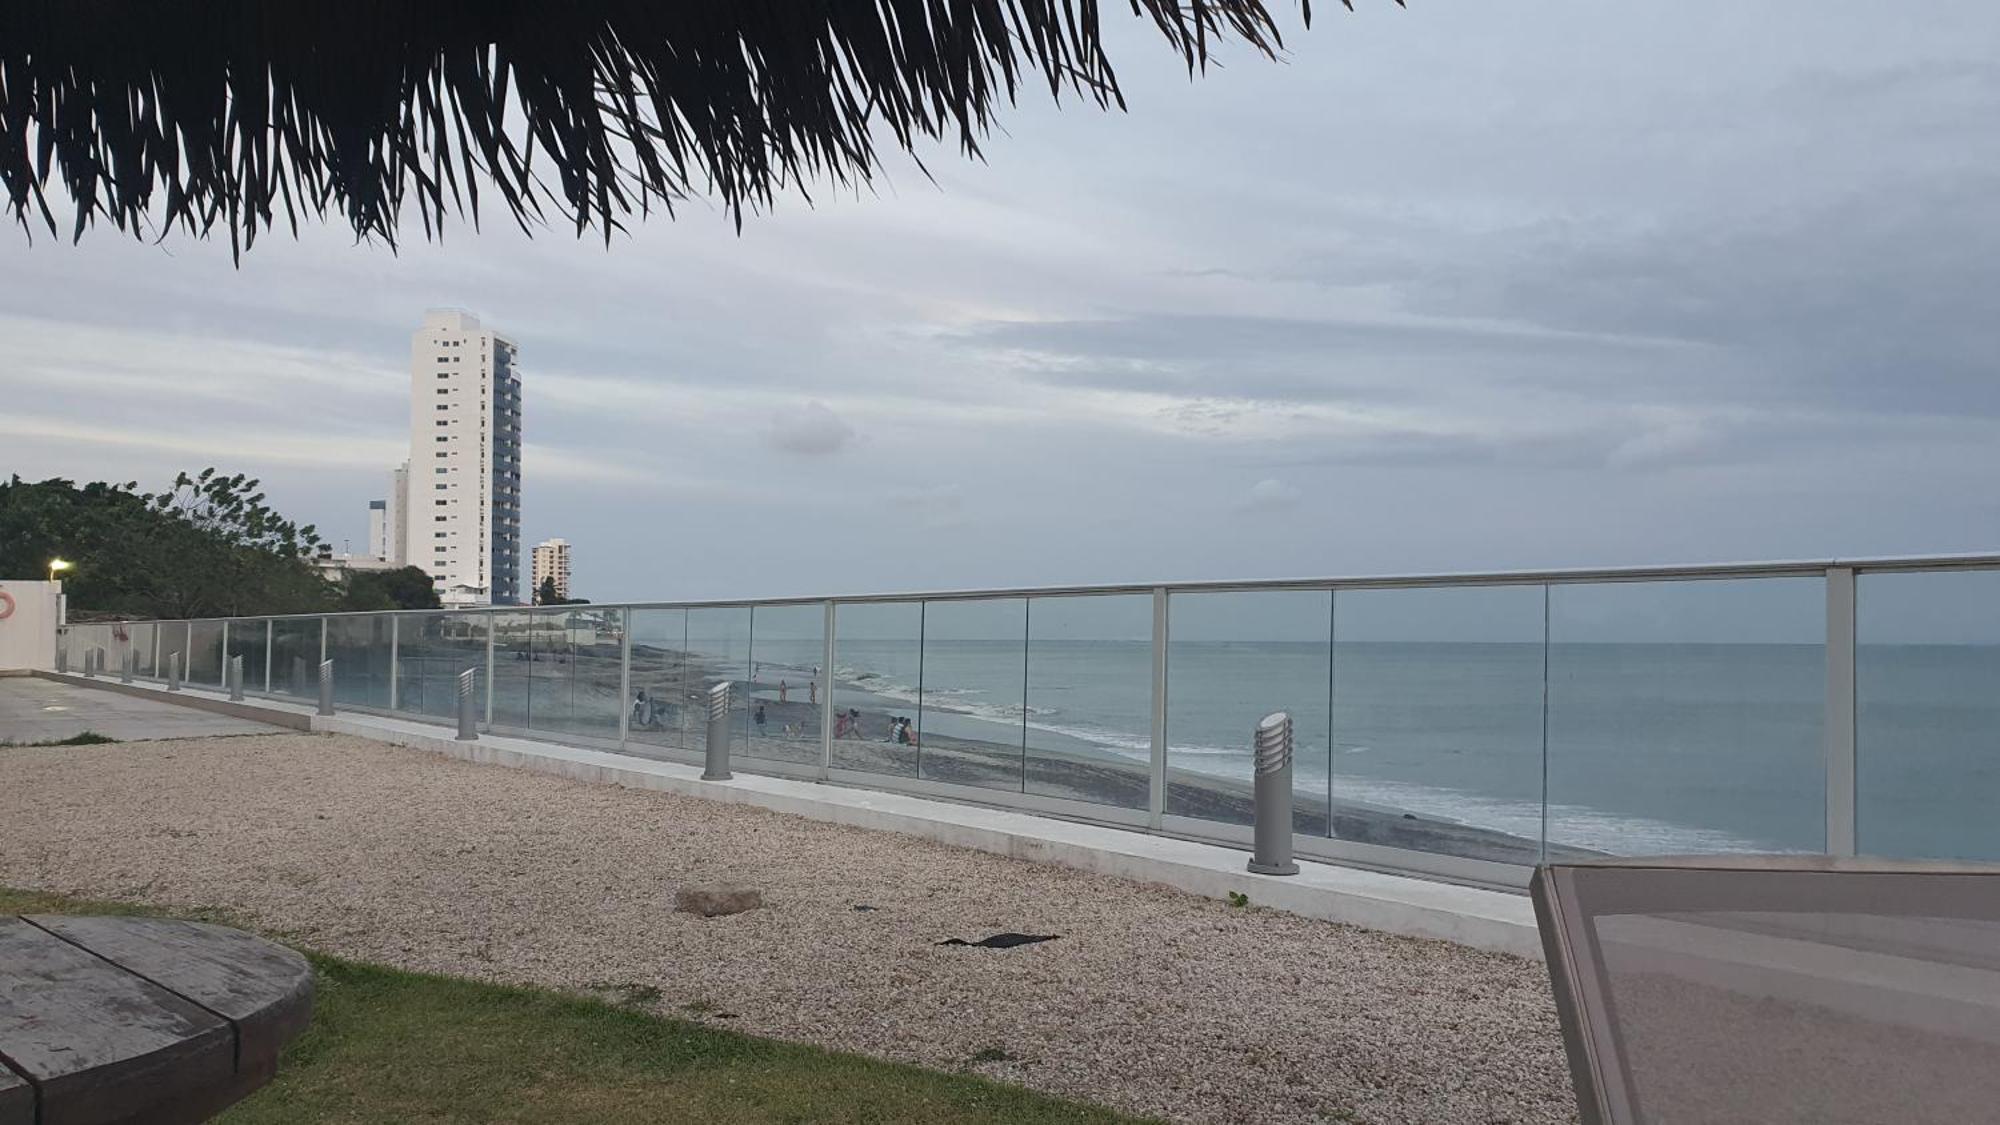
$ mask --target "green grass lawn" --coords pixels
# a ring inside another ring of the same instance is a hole
[[[1129,1118],[965,1074],[945,1073],[760,1039],[685,1021],[661,1018],[622,1004],[544,991],[405,972],[308,952],[316,971],[317,997],[311,1026],[284,1054],[276,1081],[217,1120],[231,1125],[276,1122],[594,1122],[836,1123],[1119,1122]],[[141,913],[141,908],[0,888],[0,913]]]

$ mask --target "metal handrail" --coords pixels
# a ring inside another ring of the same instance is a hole
[[[282,620],[392,615],[473,614],[570,611],[587,613],[599,609],[677,609],[914,602],[1135,595],[1149,595],[1164,588],[1169,594],[1309,590],[1340,590],[1718,580],[1822,576],[1831,569],[1846,568],[1859,573],[2000,569],[2000,552],[1981,553],[1584,568],[1535,569],[1252,580],[1203,580],[931,590],[851,594],[673,600],[623,600],[562,607],[494,606],[445,607],[441,609],[330,611],[296,614],[263,614],[182,619],[134,619],[130,624],[173,621]]]

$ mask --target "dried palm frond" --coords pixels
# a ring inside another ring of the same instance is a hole
[[[627,218],[699,193],[715,196],[738,223],[788,185],[867,183],[876,170],[878,139],[910,151],[920,139],[952,137],[974,157],[997,107],[1033,78],[1106,107],[1124,104],[1101,40],[1098,0],[20,0],[0,0],[0,185],[22,226],[61,231],[52,195],[69,197],[73,238],[102,218],[131,233],[224,230],[238,254],[281,215],[296,235],[299,217],[343,213],[359,237],[394,241],[402,205],[411,197],[427,238],[439,237],[448,214],[477,222],[483,188],[496,192],[513,219],[529,230],[555,210],[581,233],[595,226],[607,237]],[[1232,37],[1269,56],[1281,40],[1263,0],[1128,0],[1196,70],[1219,40]]]

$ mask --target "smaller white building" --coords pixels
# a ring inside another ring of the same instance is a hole
[[[0,673],[54,668],[58,629],[63,623],[62,584],[58,582],[34,581],[0,581]]]
[[[540,599],[545,580],[552,580],[555,596],[566,601],[570,595],[571,556],[569,543],[561,537],[544,541],[533,548],[531,570],[533,598]]]

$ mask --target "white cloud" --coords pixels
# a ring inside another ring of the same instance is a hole
[[[813,400],[800,407],[780,412],[773,418],[769,438],[772,444],[783,451],[806,456],[826,456],[837,452],[855,437],[854,428],[821,401]]]
[[[1303,493],[1297,487],[1279,479],[1267,478],[1256,483],[1237,502],[1238,510],[1247,512],[1280,511],[1297,507],[1303,498]]]

